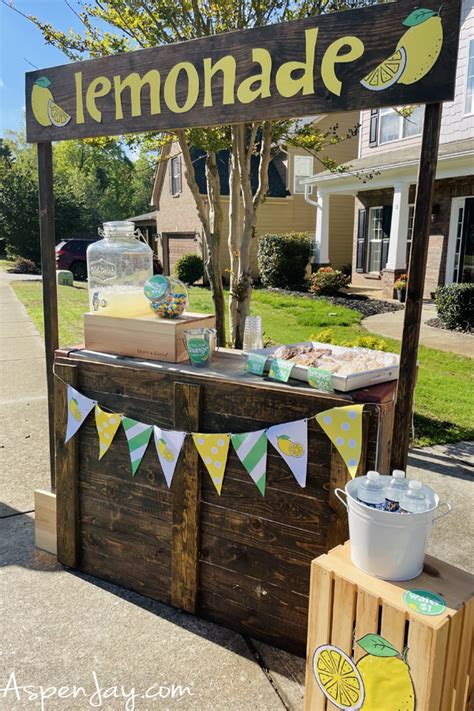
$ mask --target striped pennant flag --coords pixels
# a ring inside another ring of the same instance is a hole
[[[267,458],[267,444],[266,429],[254,432],[231,435],[232,444],[241,462],[257,486],[263,497],[265,493]]]
[[[132,474],[134,476],[145,454],[152,433],[153,427],[142,423],[130,418],[123,417],[122,424],[127,438],[131,462]]]

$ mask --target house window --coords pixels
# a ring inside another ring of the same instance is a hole
[[[382,247],[383,233],[383,207],[371,207],[369,213],[369,272],[380,272],[381,270]]]
[[[305,188],[301,181],[306,178],[310,177],[313,173],[313,158],[310,156],[300,156],[296,155],[293,162],[294,172],[294,179],[293,192],[301,194],[305,192]]]
[[[469,57],[468,61],[467,82],[466,98],[465,111],[466,114],[474,114],[474,40],[471,40],[469,46]]]
[[[414,223],[415,207],[413,204],[409,206],[408,220],[407,239],[407,243],[406,260],[407,268],[409,265],[413,236]]]
[[[410,115],[406,117],[401,116],[400,113],[392,108],[384,108],[380,109],[379,132],[379,144],[383,144],[411,137],[420,135],[422,131],[424,112],[424,106],[415,107]]]
[[[181,156],[177,156],[171,158],[170,175],[170,191],[172,195],[180,194],[182,190],[181,163]]]

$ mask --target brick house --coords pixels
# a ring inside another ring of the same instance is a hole
[[[379,286],[387,297],[393,297],[393,284],[399,274],[407,271],[413,232],[414,201],[424,113],[424,107],[418,106],[407,119],[391,108],[361,112],[358,159],[352,162],[350,174],[338,175],[325,171],[305,181],[317,194],[317,209],[321,217],[316,235],[321,263],[330,262],[331,244],[338,236],[332,233],[330,226],[331,212],[329,201],[342,194],[355,196],[355,210],[352,265],[352,283],[356,286]],[[425,291],[424,297],[428,299],[439,284],[473,281],[474,260],[474,0],[463,0],[455,98],[453,102],[444,104],[441,137],[430,234]]]
[[[184,177],[184,167],[178,144],[172,146],[166,160],[161,160],[157,168],[151,201],[154,211],[146,215],[130,218],[139,227],[143,227],[163,264],[165,273],[172,273],[177,259],[183,254],[191,252],[203,255],[205,248],[200,221],[197,212],[194,199]],[[252,244],[251,263],[253,274],[257,275],[257,263],[256,259],[258,239],[263,234],[297,231],[314,233],[315,223],[314,207],[305,200],[305,189],[301,180],[318,172],[318,160],[305,151],[287,146],[279,146],[274,150],[269,169],[269,190],[265,200],[258,210],[255,237]],[[351,263],[353,219],[353,198],[342,195],[336,197],[330,223],[331,232],[337,236],[330,250],[330,256],[333,263],[339,266]],[[339,136],[358,125],[359,112],[348,112],[340,115],[320,116],[313,119],[319,129],[325,131],[337,123]],[[357,154],[357,136],[331,147],[327,154],[334,160],[344,162],[354,159]],[[218,166],[221,182],[221,191],[224,215],[227,216],[229,195],[228,174],[229,167],[228,152],[222,151],[218,156]],[[196,149],[193,153],[195,175],[201,194],[206,196],[205,165],[205,155]],[[224,231],[221,247],[221,257],[224,270],[229,266],[228,244],[228,223],[224,218]],[[257,186],[257,158],[252,173],[254,191]]]

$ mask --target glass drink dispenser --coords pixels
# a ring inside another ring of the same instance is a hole
[[[147,244],[140,240],[141,234],[135,227],[134,222],[105,222],[99,233],[104,238],[93,243],[87,249],[89,304],[90,312],[108,316],[131,317],[150,315],[149,303],[143,292],[144,283],[153,275],[153,252]]]

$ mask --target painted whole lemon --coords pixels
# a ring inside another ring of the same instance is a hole
[[[304,455],[304,450],[303,446],[299,443],[292,441],[288,435],[282,435],[277,438],[278,449],[279,448],[281,452],[287,456],[299,458]]]
[[[409,85],[418,81],[428,74],[436,62],[440,54],[443,42],[443,31],[441,18],[438,16],[432,16],[420,24],[409,28],[399,41],[396,50],[405,49],[407,61],[403,72],[398,80],[399,84]]]
[[[363,681],[365,692],[365,699],[360,711],[415,711],[415,695],[408,665],[401,657],[381,657],[368,654],[357,661],[357,667]]]
[[[43,76],[35,80],[32,91],[31,98],[31,104],[34,117],[39,124],[45,127],[51,125],[51,121],[49,116],[48,109],[49,101],[54,101],[53,96],[48,87],[49,87],[51,83],[47,77]]]
[[[363,708],[364,698],[364,684],[360,673],[348,655],[333,645],[322,645],[316,649],[313,658],[313,673],[321,691],[331,703],[339,709],[350,710],[354,711]],[[381,711],[382,707],[377,710]]]
[[[158,442],[158,448],[160,453],[166,461],[170,461],[170,462],[174,460],[174,455],[172,451],[167,447],[166,442],[163,438],[160,438]]]

